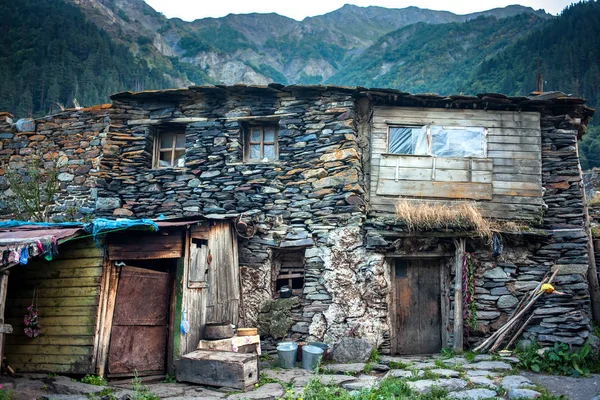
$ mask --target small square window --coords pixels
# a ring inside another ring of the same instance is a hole
[[[296,296],[301,296],[304,288],[305,276],[305,269],[304,250],[299,251],[277,251],[274,255],[274,264],[276,275],[274,278],[274,289],[275,297],[279,296],[282,288],[286,288],[287,290],[291,290],[292,294]]]
[[[277,125],[252,125],[247,127],[245,134],[244,147],[244,161],[265,161],[276,160],[278,156],[277,129]]]
[[[159,132],[155,139],[155,150],[153,168],[181,168],[185,167],[185,133],[181,131],[165,131],[163,132]]]

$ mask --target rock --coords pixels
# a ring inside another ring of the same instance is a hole
[[[534,386],[532,381],[522,376],[518,375],[510,375],[502,378],[500,385],[504,388],[508,390],[513,389],[520,388],[528,386]]]
[[[338,363],[363,362],[367,362],[374,347],[372,343],[367,340],[358,338],[346,337],[341,339],[339,344],[333,354],[333,360]]]
[[[122,207],[121,206],[121,202],[120,198],[114,197],[110,197],[106,198],[98,198],[96,201],[96,209],[99,210],[111,210]]]
[[[338,373],[342,374],[347,373],[355,374],[363,371],[366,365],[365,363],[352,363],[348,364],[334,364],[324,365],[323,369],[331,373]]]
[[[390,367],[384,364],[380,364],[376,363],[378,364],[371,364],[372,370],[380,372],[386,372],[390,370]]]
[[[595,360],[599,360],[600,358],[600,340],[597,336],[593,335],[590,335],[586,341],[586,343],[590,348],[590,357]]]
[[[502,295],[498,300],[496,305],[500,308],[511,308],[517,304],[519,303],[519,301],[517,297],[510,295]]]
[[[17,120],[16,125],[15,123],[18,132],[35,132],[35,123],[32,119],[28,118],[25,118]]]
[[[510,370],[513,368],[509,364],[499,361],[484,361],[463,366],[468,369],[487,370],[491,370],[495,371],[500,370]]]
[[[410,365],[414,363],[414,360],[409,359],[405,357],[393,356],[382,355],[380,358],[380,363],[386,364],[388,365],[391,363],[395,364]]]
[[[58,174],[57,179],[62,182],[69,182],[73,180],[75,175],[65,172],[62,173]]]
[[[386,378],[408,378],[421,377],[424,375],[424,371],[420,370],[391,370],[384,376],[384,380]]]
[[[459,377],[460,373],[458,371],[447,369],[442,369],[438,368],[436,369],[430,369],[429,372],[437,375],[450,378],[454,378]]]
[[[485,377],[489,376],[493,377],[498,375],[498,373],[486,370],[470,370],[466,372],[466,376],[469,378],[476,377]]]
[[[468,362],[465,358],[461,357],[454,357],[447,359],[441,361],[446,365],[453,366],[458,366],[463,365],[468,363]]]
[[[387,241],[379,234],[375,232],[371,231],[369,231],[366,235],[366,247],[369,248],[383,247],[387,247],[388,245]]]
[[[494,389],[498,386],[494,383],[494,381],[486,377],[480,376],[476,376],[469,378],[469,380],[472,384],[480,386],[486,386]]]
[[[302,178],[306,180],[311,178],[315,178],[319,179],[323,178],[328,175],[326,170],[322,168],[317,168],[319,169],[314,169],[305,171],[301,174]]]
[[[226,398],[229,400],[267,400],[276,399],[282,397],[284,393],[284,391],[281,385],[277,383],[268,383],[252,391],[241,393],[231,395]]]
[[[424,369],[428,369],[435,368],[436,366],[435,362],[418,362],[411,365],[411,368],[416,369],[420,369],[418,370]]]
[[[129,217],[134,215],[133,212],[127,209],[123,208],[118,208],[113,211],[113,215],[115,216],[122,217]]]
[[[219,176],[221,173],[221,171],[214,169],[216,170],[211,170],[202,172],[200,176],[200,178],[211,178]]]
[[[512,389],[508,391],[508,398],[511,399],[533,399],[537,398],[541,396],[541,393],[538,392],[530,389]]]
[[[361,375],[355,379],[348,382],[341,383],[342,388],[349,390],[360,390],[370,388],[378,384],[378,378],[373,376],[365,375]]]
[[[474,389],[452,393],[447,397],[450,399],[467,399],[471,400],[490,399],[496,397],[496,392],[489,389],[485,389],[480,388]]]
[[[63,395],[84,395],[90,393],[96,393],[102,391],[107,387],[87,384],[75,381],[70,378],[63,376],[58,376],[51,379],[51,381],[47,383],[48,387],[48,391],[54,394]]]
[[[421,380],[417,381],[407,382],[407,385],[413,390],[418,392],[422,394],[430,392],[433,387],[438,387],[446,390],[451,392],[460,390],[465,388],[467,384],[464,380],[453,378],[448,379],[429,380]]]
[[[264,373],[268,378],[275,379],[283,383],[288,383],[295,382],[299,378],[312,377],[313,373],[310,371],[298,368],[291,369],[265,369],[260,372]]]
[[[497,267],[487,271],[483,274],[484,278],[486,278],[496,280],[505,280],[509,277],[508,276],[505,271],[501,268]]]
[[[487,354],[479,354],[475,356],[473,361],[475,362],[486,361],[490,361],[494,358],[491,355]]]
[[[312,183],[313,189],[322,189],[336,187],[342,187],[348,184],[352,184],[358,182],[358,174],[356,170],[348,170],[339,173],[335,175],[329,176],[318,180]]]
[[[358,154],[356,150],[352,148],[345,149],[340,149],[334,152],[330,153],[323,154],[320,158],[321,161],[326,162],[341,161],[349,158],[353,159],[357,159],[359,158]]]
[[[294,387],[301,388],[305,386],[313,379],[317,379],[322,385],[338,386],[343,383],[352,381],[356,380],[356,377],[344,375],[312,375],[301,376],[294,379],[293,383]]]

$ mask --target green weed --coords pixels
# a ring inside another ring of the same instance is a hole
[[[136,369],[134,377],[132,381],[132,389],[133,393],[130,397],[130,400],[160,400],[160,398],[149,390],[148,387],[142,385],[142,380],[140,379]]]
[[[379,363],[380,359],[380,355],[377,348],[373,348],[373,350],[372,350],[368,361],[370,362]]]
[[[542,354],[537,353],[540,347],[535,343],[516,353],[520,360],[520,367],[537,372],[546,372],[559,375],[582,376],[588,375],[596,363],[592,360],[590,347],[585,345],[576,351],[572,351],[566,343],[555,343],[554,346],[548,349]]]
[[[91,375],[89,374],[84,376],[81,380],[82,383],[94,385],[99,386],[106,386],[107,384],[107,380],[97,375]]]
[[[176,383],[177,381],[175,376],[170,374],[166,374],[165,379],[161,382],[166,383]]]

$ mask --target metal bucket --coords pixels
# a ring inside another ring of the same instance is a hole
[[[295,367],[296,363],[297,353],[298,347],[297,343],[293,342],[281,342],[277,347],[278,354],[279,364],[281,368],[290,369]]]
[[[315,370],[321,359],[324,351],[323,349],[316,346],[310,345],[306,345],[308,346],[303,346],[302,351],[303,352],[302,359],[302,368],[311,371]]]

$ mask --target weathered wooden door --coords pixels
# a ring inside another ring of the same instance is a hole
[[[400,354],[429,354],[439,352],[442,346],[441,335],[441,315],[440,300],[441,294],[440,285],[440,269],[439,262],[435,261],[397,259],[394,266],[395,286],[395,316],[396,326],[395,330],[396,346],[396,352]]]
[[[136,370],[139,375],[161,374],[165,372],[168,334],[169,310],[171,287],[171,278],[170,273],[135,267],[124,266],[121,272],[118,285],[110,342],[108,362],[108,376],[122,376],[133,375]]]

